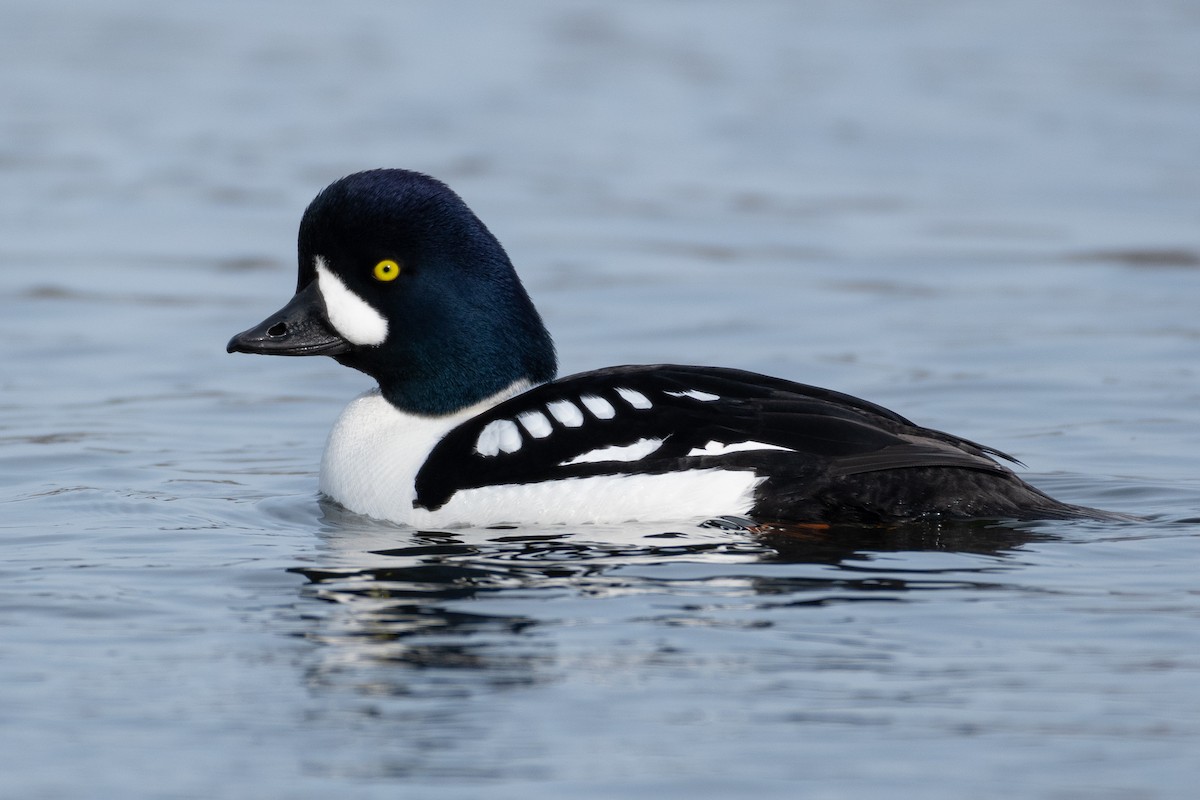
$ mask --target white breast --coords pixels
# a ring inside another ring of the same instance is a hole
[[[321,466],[320,491],[352,511],[374,517],[404,523],[413,522],[414,481],[419,468],[434,446],[448,431],[471,416],[471,412],[443,417],[426,417],[401,412],[384,399],[377,388],[355,399],[341,414],[329,436]]]

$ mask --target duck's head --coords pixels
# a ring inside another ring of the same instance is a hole
[[[299,231],[297,292],[288,304],[258,325],[231,338],[227,351],[276,355],[328,355],[377,379],[384,395],[394,406],[412,413],[436,415],[454,412],[494,395],[521,380],[537,384],[554,378],[556,362],[552,341],[500,243],[454,192],[437,180],[411,171],[390,169],[362,172],[337,180],[318,195],[304,212]]]

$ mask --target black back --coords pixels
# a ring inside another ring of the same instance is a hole
[[[538,387],[508,400],[453,429],[434,449],[416,478],[417,506],[438,509],[459,490],[502,484],[519,484],[602,475],[649,474],[713,468],[751,471],[763,477],[786,475],[789,490],[798,494],[831,478],[883,471],[928,467],[947,467],[1008,477],[1013,474],[992,457],[1014,460],[1000,452],[948,434],[921,427],[883,407],[833,391],[734,369],[664,365],[614,367],[570,376]],[[541,412],[551,424],[551,433],[538,438],[519,423],[520,446],[511,452],[480,453],[476,446],[485,427],[498,420],[517,421],[521,413]],[[634,460],[605,460],[564,463],[601,448],[630,446],[643,439],[662,441],[655,451]],[[558,401],[568,401],[581,411],[584,422],[577,427],[566,426],[547,411],[549,405]],[[689,455],[711,442],[735,444],[749,441],[781,448]],[[581,397],[600,397],[615,411],[610,420],[589,413]],[[639,409],[620,390],[638,392],[650,405]]]

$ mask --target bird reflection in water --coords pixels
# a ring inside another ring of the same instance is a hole
[[[1001,584],[1007,561],[1026,543],[1051,537],[1039,524],[974,521],[934,521],[887,526],[761,525],[737,517],[711,520],[692,530],[640,530],[630,539],[606,542],[601,529],[505,529],[403,532],[404,546],[356,549],[354,526],[364,520],[332,506],[325,509],[331,564],[293,568],[309,580],[303,595],[330,604],[323,612],[308,611],[306,637],[327,646],[314,676],[321,683],[368,668],[372,693],[418,694],[525,685],[552,679],[567,654],[558,635],[546,635],[547,627],[645,623],[647,604],[663,611],[649,622],[664,625],[771,625],[768,615],[778,608],[857,603],[903,603],[926,591],[985,591]],[[738,621],[715,621],[730,609],[738,609]],[[367,543],[398,538],[393,527]],[[455,679],[464,669],[476,673],[471,682]],[[644,598],[633,606],[618,601],[634,594]]]

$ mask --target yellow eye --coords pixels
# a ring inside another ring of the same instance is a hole
[[[401,271],[400,264],[394,260],[386,259],[377,263],[373,270],[373,274],[376,279],[382,282],[387,282],[395,280],[399,275]]]

